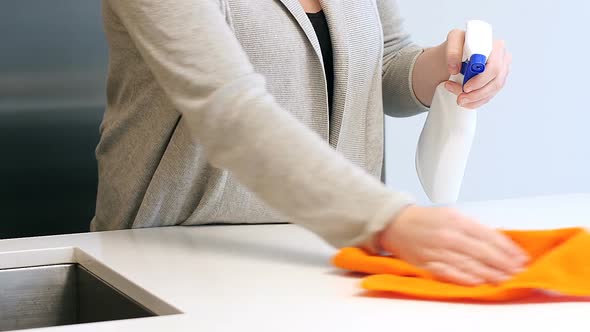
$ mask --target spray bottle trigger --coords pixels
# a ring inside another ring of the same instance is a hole
[[[462,63],[461,70],[461,74],[464,74],[463,86],[472,78],[484,72],[486,68],[487,57],[481,54],[473,54],[470,59]]]

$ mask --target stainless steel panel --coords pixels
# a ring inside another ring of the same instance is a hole
[[[77,268],[78,288],[77,287],[78,298],[78,310],[77,323],[83,323],[105,321],[123,319],[138,318],[150,316],[155,316],[150,311],[110,286],[82,267]]]
[[[74,265],[58,265],[52,266],[16,269],[0,270],[0,331],[70,324],[76,322],[76,269]]]
[[[75,264],[66,264],[47,266],[0,270],[0,331],[4,331],[93,322],[154,316],[154,314],[147,310],[82,267]]]

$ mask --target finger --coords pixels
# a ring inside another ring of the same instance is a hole
[[[436,261],[432,261],[424,264],[420,267],[430,272],[436,279],[447,282],[467,286],[473,286],[480,285],[486,282],[482,279],[468,273],[463,272],[463,271],[448,264],[442,262]]]
[[[475,108],[474,105],[481,105],[486,103],[489,101],[499,93],[503,86],[505,81],[504,77],[498,77],[479,90],[476,90],[470,93],[464,93],[459,95],[457,100],[459,105],[466,108]]]
[[[447,249],[453,251],[466,255],[492,268],[500,270],[510,275],[515,274],[520,272],[521,264],[514,256],[511,256],[504,251],[492,244],[497,241],[493,234],[493,230],[476,236],[471,236],[466,233],[457,233],[455,241],[447,242]]]
[[[509,72],[509,66],[507,62],[503,62],[506,63],[498,75],[491,81],[483,87],[479,89],[459,96],[459,104],[464,107],[467,107],[468,104],[472,104],[484,100],[488,100],[495,96],[504,86]]]
[[[507,51],[506,49],[505,52],[505,61],[509,67],[512,63],[512,59],[513,59],[512,53]]]
[[[465,40],[465,31],[459,29],[455,29],[448,33],[447,42],[446,53],[448,69],[450,74],[453,75],[460,73],[461,64],[463,59],[463,47]]]
[[[460,106],[466,109],[472,110],[480,108],[486,104],[490,102],[493,97],[488,97],[488,98],[475,102],[462,105]]]
[[[507,256],[515,260],[521,265],[529,260],[528,256],[520,247],[504,234],[474,221],[470,221],[469,225],[465,225],[464,231],[470,236],[481,241],[485,241],[496,248],[496,249],[502,251]]]
[[[489,100],[499,93],[504,86],[506,80],[507,72],[503,71],[499,76],[494,79],[481,89],[459,95],[458,101],[461,106],[465,107],[469,104],[472,104],[484,100]]]
[[[449,251],[445,253],[443,260],[446,263],[460,270],[465,273],[476,277],[490,283],[502,283],[510,278],[508,275],[501,271],[484,264],[473,258],[456,252]]]
[[[490,55],[484,72],[474,77],[467,82],[464,87],[464,91],[468,93],[472,91],[480,89],[486,85],[496,77],[500,73],[504,66],[505,46],[504,41],[500,40],[494,43],[494,49]]]
[[[446,81],[444,85],[445,89],[453,94],[458,96],[462,93],[463,93],[462,89],[462,85],[456,82],[452,81]]]
[[[505,58],[506,68],[505,67],[506,73],[505,71],[503,86],[505,86],[506,82],[507,79],[510,74],[511,70],[512,60],[512,55],[510,52],[506,52]]]

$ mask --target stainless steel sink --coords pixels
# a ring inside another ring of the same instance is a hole
[[[80,265],[76,264],[60,264],[34,267],[7,269],[0,269],[0,331],[4,331],[94,322],[155,316],[155,314],[106,283]]]

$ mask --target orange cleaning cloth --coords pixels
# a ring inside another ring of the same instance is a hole
[[[370,274],[362,280],[362,287],[367,290],[391,292],[424,299],[437,300],[456,300],[460,299],[490,301],[508,301],[524,298],[539,290],[549,291],[568,296],[590,296],[590,233],[581,228],[566,228],[551,230],[527,231],[502,231],[528,253],[530,260],[525,270],[511,279],[498,285],[487,284],[476,286],[464,286],[438,281],[425,271],[396,258],[383,256],[373,256],[358,248],[343,248],[333,259],[333,264],[340,268]]]

